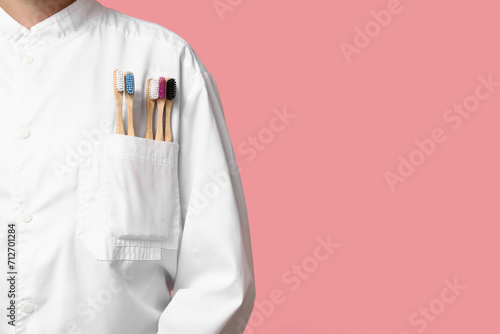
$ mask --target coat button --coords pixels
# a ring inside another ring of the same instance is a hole
[[[23,63],[28,64],[32,63],[34,61],[34,57],[30,55],[25,55],[22,59]]]
[[[23,212],[22,218],[23,222],[28,223],[32,221],[33,217],[31,213],[27,212],[25,212],[24,214]]]
[[[33,312],[34,310],[34,305],[30,303],[26,303],[23,307],[22,310],[24,313],[28,313],[28,314]]]
[[[29,129],[25,128],[21,128],[18,130],[18,134],[21,138],[25,139],[29,137],[30,135],[30,133]]]

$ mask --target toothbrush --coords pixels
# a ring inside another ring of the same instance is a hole
[[[149,139],[153,139],[153,117],[155,102],[158,98],[159,92],[159,85],[158,80],[154,79],[148,79],[147,84],[147,95],[146,99],[147,113],[147,120],[145,138]]]
[[[175,79],[171,78],[170,77],[167,81],[166,99],[167,99],[166,103],[166,107],[165,130],[165,141],[170,142],[172,142],[172,138],[171,121],[170,122],[171,117],[171,113],[173,101],[176,95],[176,83]]]
[[[159,93],[157,102],[158,108],[158,120],[157,131],[155,139],[159,141],[164,141],[163,124],[163,118],[164,110],[166,99],[167,81],[164,77],[160,77],[158,80],[159,84]]]
[[[134,83],[134,74],[131,72],[126,72],[125,74],[126,94],[126,98],[128,117],[128,135],[131,136],[135,136],[135,133],[133,123],[133,105],[135,88]]]
[[[123,97],[125,85],[124,80],[124,75],[121,70],[117,69],[113,73],[114,88],[116,104],[117,114],[117,122],[116,133],[119,134],[125,135],[122,110],[123,106]]]

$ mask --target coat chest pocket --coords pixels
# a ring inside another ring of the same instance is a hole
[[[157,141],[137,137],[115,134],[104,134],[98,147],[90,154],[82,159],[79,172],[77,235],[98,260],[161,260],[161,249],[176,249],[180,231],[180,209],[177,160],[179,147],[177,143]]]

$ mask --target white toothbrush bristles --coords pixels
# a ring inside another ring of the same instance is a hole
[[[149,97],[151,100],[155,100],[158,99],[159,95],[159,81],[156,79],[154,79],[150,81],[149,92]]]
[[[116,90],[119,92],[123,92],[125,88],[125,84],[124,75],[123,71],[119,70],[117,70],[116,73]]]

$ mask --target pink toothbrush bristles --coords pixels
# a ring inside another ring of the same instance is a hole
[[[166,79],[164,77],[160,77],[158,81],[159,81],[159,98],[162,99],[166,98]]]

